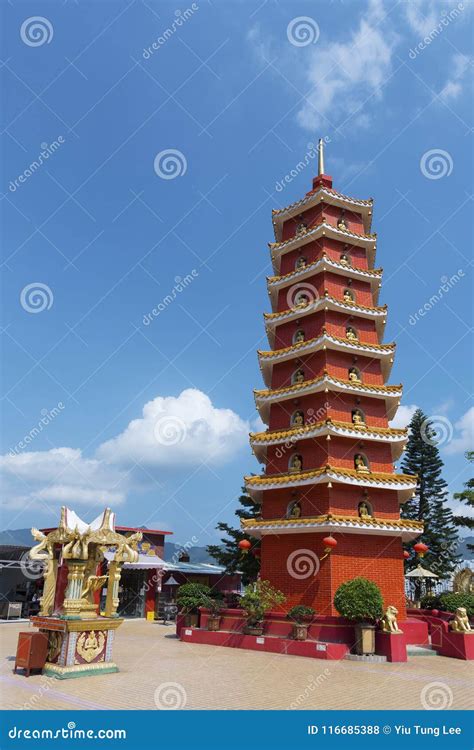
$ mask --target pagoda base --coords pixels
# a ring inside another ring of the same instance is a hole
[[[437,650],[438,650],[439,655],[465,660],[474,660],[474,632],[465,633],[449,631],[443,633],[441,645]]]
[[[31,623],[47,636],[48,640],[47,660],[42,673],[60,679],[67,679],[98,674],[110,673],[119,671],[117,666],[112,660],[112,651],[115,631],[123,622],[122,618],[91,617],[87,619],[74,619],[51,616],[47,617],[37,616],[31,618]]]

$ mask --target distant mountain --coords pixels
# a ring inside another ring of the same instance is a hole
[[[189,555],[191,563],[204,563],[217,564],[216,560],[209,555],[205,547],[193,546],[195,547],[186,548],[187,554]],[[164,558],[167,561],[177,561],[180,553],[183,551],[183,546],[175,543],[165,541]]]
[[[9,545],[14,546],[32,547],[34,540],[31,534],[31,530],[29,529],[21,529],[0,531],[0,546],[5,546]]]

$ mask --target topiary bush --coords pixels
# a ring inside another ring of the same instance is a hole
[[[361,622],[374,623],[383,616],[383,599],[379,588],[374,582],[362,577],[358,577],[341,584],[336,593],[334,599],[334,605],[342,617],[357,622]]]
[[[467,593],[460,593],[448,592],[440,595],[438,608],[442,611],[450,612],[454,613],[458,607],[466,607],[467,615],[471,618],[474,617],[474,595]]]
[[[289,610],[287,617],[292,620],[298,624],[301,624],[305,622],[311,622],[313,619],[315,614],[315,610],[311,607],[303,605],[296,605]]]
[[[194,583],[187,583],[180,586],[177,593],[177,602],[181,612],[187,614],[194,614],[198,612],[198,608],[202,606],[203,596],[207,597],[211,595],[211,591],[210,587],[204,584]]]

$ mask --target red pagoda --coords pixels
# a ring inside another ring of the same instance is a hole
[[[256,406],[268,430],[249,437],[256,457],[266,466],[263,475],[246,477],[246,489],[261,505],[261,517],[243,522],[246,533],[261,539],[261,576],[287,595],[286,607],[305,603],[323,615],[335,615],[334,594],[341,583],[360,575],[378,583],[386,603],[398,608],[400,621],[406,618],[402,543],[413,539],[422,532],[422,523],[400,519],[400,506],[416,489],[416,477],[395,473],[394,464],[404,449],[407,431],[388,427],[400,403],[402,385],[387,385],[396,345],[382,343],[387,313],[386,306],[377,306],[383,270],[375,268],[376,235],[370,232],[373,201],[356,199],[337,193],[324,169],[323,141],[319,144],[319,172],[305,198],[273,213],[275,240],[270,246],[274,275],[267,279],[272,312],[264,315],[270,349],[257,352],[266,389],[255,391]]]

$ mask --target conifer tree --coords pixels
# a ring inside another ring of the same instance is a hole
[[[440,457],[436,439],[436,434],[428,418],[421,409],[416,409],[409,426],[410,432],[401,467],[404,473],[417,475],[418,479],[415,496],[401,506],[401,517],[424,521],[424,533],[415,541],[423,541],[429,548],[422,565],[442,578],[448,578],[460,561],[457,554],[458,536],[452,512],[447,504],[447,484],[442,477],[443,462]],[[413,558],[407,561],[408,568],[413,568]],[[412,550],[412,544],[407,549]]]
[[[470,509],[474,508],[474,478],[470,478],[464,485],[464,489],[462,492],[453,494],[454,499],[465,503]],[[467,528],[471,530],[474,529],[474,516],[459,515],[454,517],[454,521],[457,526]],[[474,451],[466,451],[466,457],[469,462],[474,463]],[[474,551],[474,544],[468,544],[467,547],[470,551]]]
[[[257,578],[260,568],[260,562],[257,550],[261,549],[259,541],[243,532],[240,527],[235,528],[224,522],[219,522],[216,528],[228,535],[221,539],[223,545],[209,545],[206,550],[219,564],[225,567],[228,573],[242,572],[242,582],[246,585]],[[242,487],[242,494],[239,498],[240,507],[234,512],[239,519],[253,519],[260,516],[260,506],[246,492]],[[241,551],[238,545],[244,539],[249,541],[253,547],[246,553]]]

